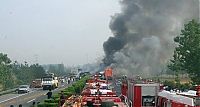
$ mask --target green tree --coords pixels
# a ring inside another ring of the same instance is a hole
[[[40,78],[44,75],[45,75],[45,71],[42,66],[38,64],[34,64],[29,66],[27,62],[23,63],[25,64],[20,64],[15,61],[15,62],[12,66],[13,70],[12,70],[15,75],[17,79],[17,83],[20,84],[29,84],[33,79]]]
[[[33,73],[33,77],[36,78],[41,78],[45,75],[45,71],[43,67],[41,65],[37,64],[34,64],[30,66],[31,72]]]
[[[189,75],[194,84],[200,84],[200,47],[200,25],[197,21],[193,20],[186,24],[184,25],[184,29],[182,30],[180,35],[174,38],[175,43],[177,43],[177,47],[175,48],[173,60],[171,60],[171,64],[168,66],[171,70],[175,70],[177,72],[182,71],[186,71]]]
[[[176,85],[179,85],[180,83],[180,78],[179,77],[180,71],[182,68],[181,67],[181,63],[179,59],[180,57],[177,53],[176,49],[174,52],[173,59],[169,61],[171,62],[168,66],[169,69],[173,72],[175,77],[175,81]]]
[[[21,84],[29,84],[33,79],[40,78],[44,75],[45,75],[45,71],[41,65],[37,64],[29,65],[28,62],[25,61],[24,64],[21,64],[16,61],[15,60],[12,64],[11,62],[13,62],[8,58],[6,54],[0,53],[0,90],[5,89],[12,88]]]
[[[22,64],[15,66],[13,64],[13,72],[15,75],[18,81],[18,84],[29,84],[31,81],[32,80],[34,79],[34,74],[31,70],[28,64],[27,63],[26,61],[24,64]]]
[[[1,84],[3,89],[5,89],[12,86],[13,84],[13,76],[11,70],[11,61],[7,56],[6,54],[0,53],[0,84]]]

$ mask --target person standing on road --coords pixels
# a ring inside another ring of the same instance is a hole
[[[68,84],[70,84],[70,79],[68,79]]]
[[[46,94],[48,99],[52,98],[52,94],[51,89],[48,90],[50,91]]]
[[[34,101],[30,107],[36,107],[36,103]]]

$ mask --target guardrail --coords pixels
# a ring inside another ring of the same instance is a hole
[[[18,88],[15,88],[7,90],[3,91],[0,91],[0,96],[3,95],[11,93],[16,91],[17,89]]]

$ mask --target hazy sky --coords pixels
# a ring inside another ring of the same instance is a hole
[[[83,64],[89,62],[93,62],[99,57],[104,56],[102,43],[107,40],[108,37],[112,35],[109,28],[109,24],[111,17],[115,13],[120,11],[120,6],[118,2],[120,0],[4,0],[0,2],[0,52],[6,53],[12,60],[16,60],[20,62],[27,61],[30,63],[34,63],[37,61],[42,64],[57,63],[63,63],[66,65]]]

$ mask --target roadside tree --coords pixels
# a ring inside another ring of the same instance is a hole
[[[200,47],[200,23],[194,20],[193,20],[186,24],[184,25],[184,29],[182,30],[180,35],[174,38],[174,42],[177,43],[177,47],[175,49],[173,59],[169,62],[171,62],[169,66],[168,67],[172,70],[176,72],[185,71],[189,74],[189,76],[195,85],[196,84],[200,84]]]

